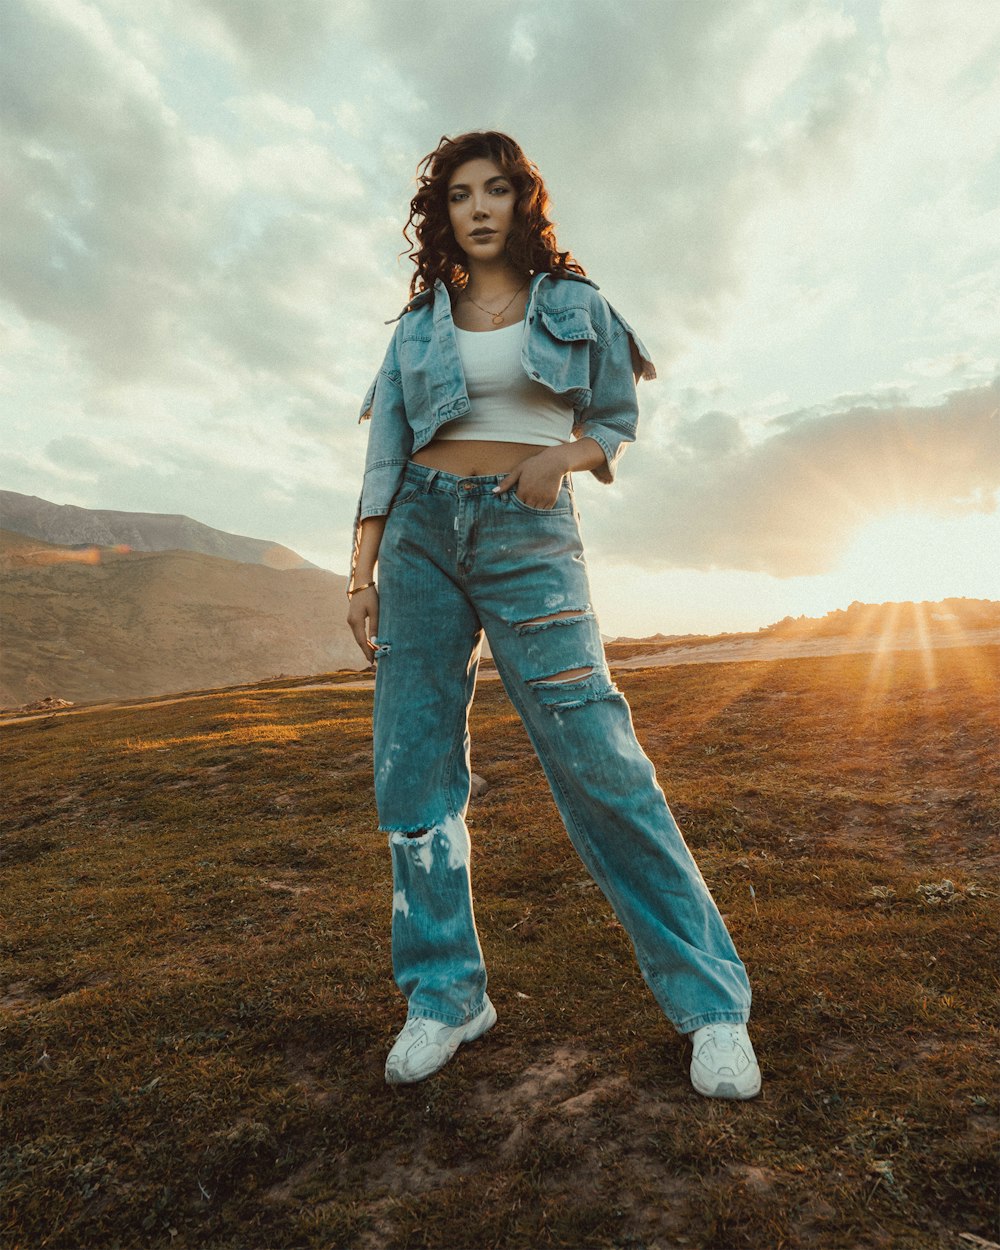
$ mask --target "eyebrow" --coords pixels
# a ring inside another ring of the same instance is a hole
[[[511,181],[506,175],[494,175],[485,180],[484,186],[499,181]],[[448,191],[458,189],[469,190],[469,184],[460,183],[453,183],[448,187]]]

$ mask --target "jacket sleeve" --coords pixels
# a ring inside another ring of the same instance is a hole
[[[381,367],[367,392],[360,411],[359,422],[369,420],[370,424],[359,513],[360,519],[387,513],[401,481],[402,474],[412,449],[413,435],[406,417],[396,343],[394,333]]]
[[[395,333],[380,368],[366,393],[360,411],[359,422],[370,421],[363,481],[355,518],[350,566],[350,585],[353,582],[359,548],[361,521],[368,517],[387,514],[401,482],[412,447],[412,431],[407,421],[402,389]]]
[[[597,337],[592,346],[590,380],[592,393],[590,405],[577,416],[577,436],[593,438],[605,452],[606,462],[590,471],[600,482],[614,482],[617,464],[627,445],[635,440],[638,422],[637,382],[641,379],[651,380],[656,377],[655,368],[644,346],[624,319],[601,295],[595,295],[592,317]]]

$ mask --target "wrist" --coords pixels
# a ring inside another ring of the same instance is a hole
[[[546,467],[564,474],[571,471],[573,467],[573,446],[569,444],[560,444],[546,447],[536,454],[536,458],[540,459]]]
[[[545,448],[541,454],[547,464],[551,464],[554,469],[558,468],[564,473],[588,470],[598,467],[606,462],[606,453],[599,443],[588,436],[582,436],[572,441]]]

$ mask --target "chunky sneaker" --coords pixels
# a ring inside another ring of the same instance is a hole
[[[390,1084],[414,1083],[425,1079],[444,1066],[454,1055],[462,1043],[472,1041],[483,1035],[496,1022],[497,1012],[487,996],[480,1013],[464,1025],[450,1026],[422,1017],[415,1017],[408,1019],[388,1055],[385,1067],[385,1079]]]
[[[748,1099],[757,1095],[761,1087],[761,1073],[745,1024],[715,1023],[699,1028],[692,1033],[693,1052],[690,1069],[691,1081],[696,1091],[708,1097],[736,1099]]]

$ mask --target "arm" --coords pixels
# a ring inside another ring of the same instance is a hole
[[[375,652],[370,640],[378,635],[379,602],[377,589],[373,584],[362,590],[354,590],[354,586],[361,587],[374,582],[378,554],[386,521],[386,515],[368,517],[361,522],[357,557],[351,586],[348,591],[349,603],[347,622],[355,638],[370,664],[373,660]]]
[[[412,446],[412,433],[406,419],[394,334],[379,372],[369,388],[362,405],[360,420],[370,419],[364,478],[355,521],[354,538],[348,585],[348,625],[369,663],[373,662],[375,651],[369,639],[377,636],[379,608],[377,591],[373,585],[363,590],[359,589],[374,581],[376,564],[388,513],[397,490]]]
[[[593,322],[598,331],[598,341],[592,350],[590,368],[591,397],[589,405],[578,415],[578,436],[590,438],[602,448],[605,458],[592,470],[599,481],[609,483],[614,481],[617,464],[629,443],[635,442],[639,412],[637,386],[640,379],[653,380],[657,374],[644,346],[624,319],[603,297],[597,296],[591,311]]]

